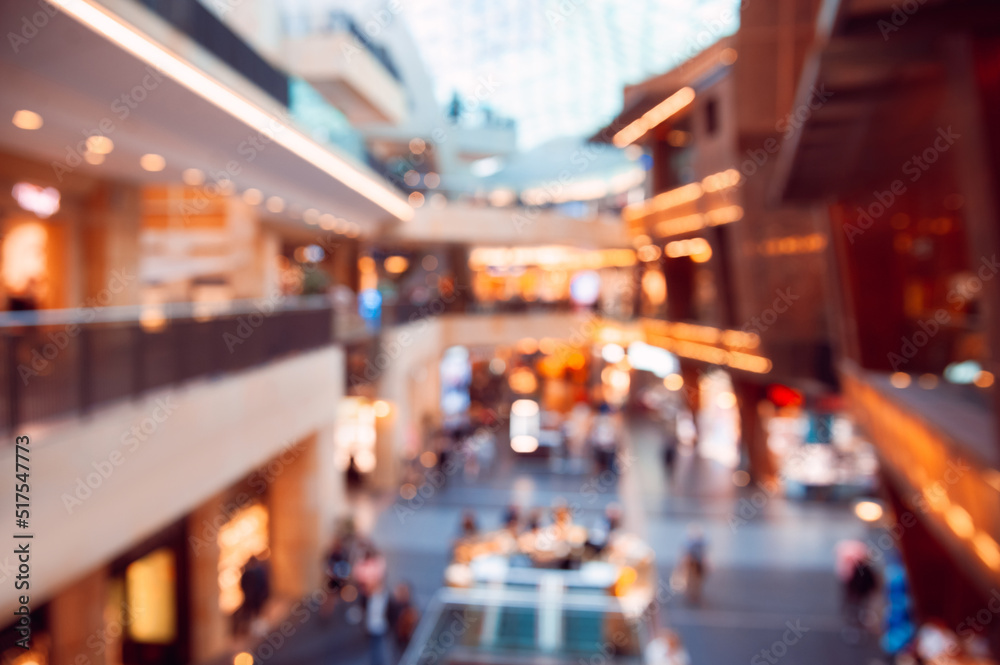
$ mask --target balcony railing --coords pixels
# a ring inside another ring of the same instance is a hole
[[[0,313],[0,432],[59,417],[84,415],[96,407],[143,396],[149,391],[253,368],[283,357],[335,343],[348,343],[377,337],[383,327],[397,326],[444,314],[534,314],[581,311],[567,302],[468,302],[459,297],[422,304],[395,303],[382,306],[378,321],[365,320],[358,315],[357,301],[334,303],[324,295],[255,301],[250,300],[219,303],[174,303],[158,306],[135,306]]]
[[[63,416],[84,414],[100,405],[140,396],[148,391],[193,380],[247,369],[284,356],[328,345],[333,338],[333,309],[324,297],[265,302],[239,301],[217,305],[182,303],[159,307],[109,307],[102,310],[86,309],[1,313],[0,318],[0,377],[4,381],[0,403],[0,430],[10,431],[23,424]]]

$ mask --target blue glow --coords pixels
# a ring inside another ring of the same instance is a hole
[[[360,292],[358,298],[358,313],[365,321],[372,322],[379,321],[381,317],[382,295],[377,289],[367,289]]]

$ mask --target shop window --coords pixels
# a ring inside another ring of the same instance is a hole
[[[217,540],[219,547],[218,579],[220,591],[219,604],[221,610],[227,614],[233,614],[243,605],[244,597],[240,583],[243,568],[253,555],[265,559],[269,552],[268,511],[262,504],[255,504],[239,510],[219,531]]]
[[[128,636],[134,641],[147,644],[172,644],[177,638],[176,560],[174,552],[167,548],[160,548],[128,565],[125,574],[126,605],[130,610],[130,620],[128,624]]]
[[[0,275],[8,299],[7,308],[14,310],[32,310],[40,307],[45,298],[48,279],[48,233],[46,228],[38,222],[25,222],[14,226],[4,237],[0,257]]]

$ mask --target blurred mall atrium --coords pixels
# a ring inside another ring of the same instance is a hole
[[[1000,3],[987,0],[3,0],[0,12],[0,386],[1,486],[10,522],[0,558],[0,665],[456,665],[991,664],[1000,662],[1000,436],[996,428],[1000,279]]]

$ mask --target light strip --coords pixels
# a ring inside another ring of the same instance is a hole
[[[680,356],[718,365],[725,365],[735,369],[761,374],[768,374],[772,368],[772,362],[766,357],[738,350],[755,348],[761,343],[758,335],[737,330],[727,330],[687,323],[646,320],[645,325],[647,341]]]
[[[613,144],[618,147],[624,147],[634,142],[650,130],[665,121],[690,104],[695,99],[695,90],[690,87],[684,87],[645,113],[639,118],[615,134],[613,138]]]
[[[52,0],[52,3],[81,23],[109,40],[225,112],[261,133],[355,191],[404,222],[413,218],[414,210],[406,201],[377,181],[358,170],[343,159],[276,118],[154,42],[137,30],[89,0]]]
[[[627,206],[623,210],[623,216],[626,221],[633,221],[649,215],[698,200],[706,193],[713,193],[720,192],[738,185],[742,179],[740,172],[734,169],[729,169],[705,177],[700,183],[693,183],[675,188],[659,194],[645,201]]]

